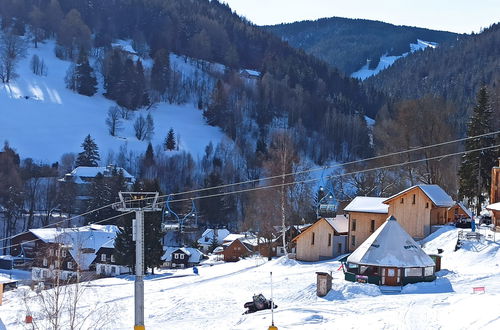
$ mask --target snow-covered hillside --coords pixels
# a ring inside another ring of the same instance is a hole
[[[236,263],[208,264],[200,267],[200,276],[195,276],[190,269],[180,270],[165,270],[163,274],[146,279],[145,307],[146,327],[153,329],[265,329],[271,324],[270,310],[242,316],[244,302],[251,300],[253,293],[263,293],[266,297],[270,296],[269,273],[273,272],[275,302],[278,306],[275,312],[275,323],[279,329],[333,329],[498,329],[500,325],[500,315],[497,311],[498,301],[500,297],[500,245],[489,239],[484,243],[468,244],[454,253],[458,230],[451,227],[444,227],[426,240],[424,248],[429,252],[436,253],[437,248],[443,248],[442,268],[435,282],[406,285],[399,294],[383,294],[376,285],[345,282],[338,260],[312,263],[292,261],[282,258],[267,262],[261,259],[248,259]],[[107,304],[112,323],[102,328],[117,329],[127,329],[133,325],[133,277],[99,279],[87,284],[81,313],[101,304]],[[8,329],[23,329],[21,321],[25,315],[18,292],[6,292],[5,302],[0,311],[0,318]],[[333,290],[324,298],[316,297],[316,271],[333,272]],[[484,286],[486,292],[482,294],[472,294],[472,287]]]
[[[437,43],[425,41],[418,39],[416,44],[412,43],[410,45],[410,52],[408,52],[398,56],[389,56],[385,55],[381,56],[379,63],[375,69],[369,69],[369,63],[366,64],[361,68],[357,71],[351,74],[351,77],[356,78],[363,80],[369,77],[377,74],[381,71],[392,65],[398,59],[408,55],[410,53],[425,49],[425,48],[429,47],[433,48],[437,47]]]
[[[17,69],[19,78],[7,85],[0,84],[0,143],[7,139],[11,146],[19,152],[22,158],[31,157],[38,161],[51,162],[58,161],[63,153],[82,151],[80,146],[87,134],[91,135],[99,146],[102,160],[106,159],[106,154],[112,149],[116,154],[121,146],[126,145],[128,151],[143,153],[147,146],[147,141],[139,141],[135,138],[133,128],[134,118],[125,122],[118,138],[109,135],[105,122],[107,111],[115,103],[103,97],[101,87],[100,92],[92,97],[80,95],[66,88],[64,78],[70,62],[61,60],[55,57],[53,40],[39,45],[38,49],[30,48],[27,55],[20,63]],[[149,111],[154,118],[155,132],[152,142],[154,146],[162,144],[170,128],[180,135],[180,149],[191,152],[195,158],[203,153],[205,146],[211,141],[215,144],[223,138],[223,133],[217,128],[206,125],[201,112],[193,104],[175,105],[161,103]],[[48,76],[37,76],[31,72],[29,63],[34,53],[43,59],[48,69]],[[195,67],[172,54],[172,66],[189,73],[195,71]],[[133,114],[146,116],[148,111],[142,110]]]

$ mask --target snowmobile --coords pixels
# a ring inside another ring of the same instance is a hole
[[[271,301],[273,300],[269,300],[265,298],[262,294],[258,294],[253,296],[253,301],[244,303],[244,307],[248,309],[242,314],[247,314],[256,312],[261,310],[270,309],[271,309],[271,304],[273,304],[273,309],[276,309],[278,306]]]

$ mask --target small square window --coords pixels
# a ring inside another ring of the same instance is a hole
[[[102,253],[104,254],[101,254],[101,261],[105,262],[106,260],[106,254]]]
[[[67,262],[67,268],[69,269],[73,269],[73,263],[71,262]]]

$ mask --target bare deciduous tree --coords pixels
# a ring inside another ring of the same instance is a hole
[[[147,128],[147,123],[143,116],[141,114],[136,120],[134,123],[133,128],[134,126],[135,135],[137,139],[142,141],[143,140],[146,138]]]
[[[111,136],[116,136],[116,135],[121,129],[121,112],[118,106],[113,106],[111,107],[110,107],[107,114],[106,123],[109,132]]]
[[[24,57],[26,53],[27,48],[26,43],[22,38],[12,33],[12,31],[8,31],[3,34],[0,38],[0,78],[3,83],[9,83],[11,79],[16,78],[15,68],[20,59]]]

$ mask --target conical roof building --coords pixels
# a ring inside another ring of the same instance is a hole
[[[351,280],[358,280],[385,285],[402,285],[422,281],[431,281],[435,279],[435,264],[432,258],[428,256],[412,238],[402,227],[392,215],[365,241],[347,258],[347,266],[346,279]],[[371,277],[369,281],[367,277]]]

